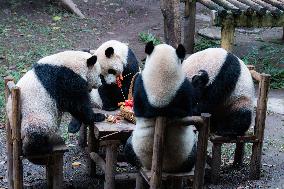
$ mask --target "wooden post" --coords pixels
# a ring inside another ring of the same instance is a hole
[[[92,152],[96,152],[97,154],[98,150],[98,137],[97,139],[94,133],[94,125],[89,125],[88,128],[89,128],[88,137],[88,153],[90,154]],[[88,160],[88,167],[89,171],[88,171],[91,177],[94,177],[96,174],[96,165],[94,161],[89,157]],[[82,126],[86,127],[83,125],[82,125]]]
[[[166,123],[166,118],[164,117],[157,117],[156,119],[155,130],[153,148],[152,163],[151,170],[150,189],[160,189],[162,184],[162,171],[163,159],[164,143]]]
[[[235,28],[233,20],[233,18],[229,17],[223,21],[221,29],[221,47],[225,49],[230,52],[232,51],[234,43],[234,34]]]
[[[185,0],[185,7],[184,26],[184,45],[186,50],[188,54],[193,54],[194,50],[194,44],[195,30],[195,26],[196,8],[196,1],[194,0]]]
[[[219,180],[220,175],[221,159],[221,149],[222,143],[213,143],[212,152],[212,165],[211,169],[212,167],[211,176],[211,181],[213,184],[217,184]]]
[[[180,16],[179,12],[180,0],[161,0],[160,3],[161,9],[164,19],[164,34],[165,42],[170,45],[176,48],[181,42],[181,29]]]
[[[10,121],[9,120],[8,115],[6,115],[6,134],[7,142],[6,140],[7,150],[7,160],[8,184],[8,188],[11,189],[13,188],[13,149],[12,151],[13,147],[12,137]],[[7,85],[7,84],[9,81],[13,81],[13,78],[9,77],[5,77],[5,102],[7,103],[10,95],[10,91]],[[7,58],[6,56],[5,58]]]
[[[233,165],[236,167],[240,166],[240,164],[241,166],[243,162],[244,152],[245,143],[236,143],[236,147],[234,157],[234,161]]]
[[[259,87],[259,95],[257,103],[256,115],[255,122],[255,134],[258,140],[258,142],[253,144],[250,168],[251,169],[250,174],[251,179],[259,179],[260,177],[261,161],[262,149],[264,134],[265,124],[267,105],[267,100],[269,87],[270,79],[270,75],[266,74],[261,74],[261,77]]]
[[[117,150],[119,143],[119,141],[104,141],[106,146],[106,161],[105,174],[105,178],[104,189],[115,189],[115,169],[117,154]]]
[[[54,154],[49,157],[48,162],[46,166],[46,171],[48,183],[48,188],[51,189],[62,189],[63,187],[63,157],[64,153],[57,153],[59,154]]]
[[[203,187],[204,180],[205,168],[207,154],[207,150],[209,133],[210,121],[210,117],[211,115],[207,113],[202,113],[201,116],[203,120],[204,123],[200,129],[199,128],[197,147],[197,158],[198,156],[195,166],[194,175],[194,179],[193,188],[196,189],[202,189]]]
[[[81,148],[85,148],[87,145],[87,128],[85,124],[82,124],[79,131],[79,135],[78,144]]]
[[[13,171],[14,185],[14,189],[22,189],[23,187],[23,171],[22,162],[20,158],[22,154],[22,150],[21,131],[20,112],[20,89],[16,86],[12,89],[11,93],[12,101],[12,130],[13,150]]]

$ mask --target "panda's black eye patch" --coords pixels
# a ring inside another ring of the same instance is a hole
[[[109,69],[108,72],[110,74],[116,75],[116,71],[113,69]]]

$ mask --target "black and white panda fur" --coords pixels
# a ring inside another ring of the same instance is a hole
[[[100,71],[100,66],[97,62],[97,57],[85,52],[77,51],[66,51],[48,56],[41,59],[20,79],[16,85],[20,88],[21,93],[20,97],[21,103],[21,134],[23,141],[23,153],[28,156],[31,155],[45,154],[51,152],[53,145],[60,143],[64,143],[58,132],[61,117],[63,112],[68,112],[77,119],[87,124],[93,124],[94,122],[103,121],[106,117],[102,114],[94,113],[91,107],[89,89],[93,87],[98,87],[102,84],[99,77]],[[8,99],[7,106],[7,113],[11,121],[11,98]]]
[[[188,57],[183,63],[182,68],[189,80],[194,79],[193,77],[201,70],[206,71],[209,76],[209,81],[204,91],[201,101],[198,106],[199,112],[208,112],[212,114],[211,121],[211,127],[212,131],[219,135],[243,135],[248,129],[251,123],[253,107],[254,89],[252,77],[247,67],[239,58],[232,54],[221,48],[210,48],[196,53]]]
[[[104,110],[111,111],[118,109],[118,102],[124,102],[127,98],[131,81],[133,77],[139,70],[139,64],[137,59],[135,55],[131,49],[124,43],[114,40],[109,40],[101,45],[94,53],[97,57],[98,61],[101,66],[101,73],[102,85],[97,89],[93,89],[90,94],[92,103],[95,107],[100,108]],[[81,123],[74,119],[73,118],[69,126],[69,132],[75,133],[79,130]],[[121,73],[123,77],[122,84],[122,89],[119,88],[116,82],[116,77],[120,75]]]
[[[155,118],[158,116],[165,116],[172,119],[180,119],[184,117],[192,115],[193,107],[196,103],[195,89],[182,71],[182,61],[185,56],[185,48],[180,44],[177,49],[165,44],[158,45],[154,47],[150,41],[146,46],[145,51],[148,55],[145,63],[145,67],[141,74],[136,77],[133,94],[134,106],[134,111],[136,118],[136,126],[131,137],[129,138],[125,147],[125,153],[130,163],[135,164],[141,163],[146,169],[151,169],[152,153],[153,147]],[[193,126],[184,127],[177,125],[166,127],[165,149],[163,159],[163,171],[167,172],[190,171],[194,165],[196,153],[196,137]]]

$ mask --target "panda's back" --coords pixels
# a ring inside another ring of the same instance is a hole
[[[221,102],[222,101],[229,97],[229,101],[232,99],[236,99],[244,96],[250,99],[253,98],[254,93],[253,84],[252,78],[248,69],[244,63],[238,58],[234,55],[221,48],[210,48],[205,50],[198,52],[192,55],[185,60],[183,64],[183,70],[188,78],[191,80],[193,76],[197,74],[199,70],[206,70],[209,76],[208,89],[207,93],[210,93],[211,97],[215,94],[220,97]],[[213,100],[218,101],[218,98]]]

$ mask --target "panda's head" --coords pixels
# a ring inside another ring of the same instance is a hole
[[[166,44],[161,44],[154,47],[153,42],[146,43],[145,52],[147,56],[144,69],[142,72],[143,83],[149,100],[151,104],[157,107],[161,107],[166,105],[170,102],[185,79],[185,75],[182,70],[182,62],[185,56],[185,48],[180,44],[176,49],[171,46]]]
[[[175,49],[171,46],[166,44],[162,44],[155,46],[154,45],[152,41],[151,41],[147,43],[145,47],[145,52],[147,55],[145,66],[149,64],[152,68],[153,66],[153,64],[160,65],[169,66],[177,67],[178,66],[179,68],[182,62],[185,57],[185,48],[180,43],[177,48],[178,49]],[[177,69],[172,69],[175,70]],[[151,66],[150,64],[151,62]]]
[[[70,69],[79,75],[88,82],[90,88],[93,87],[93,88],[97,88],[102,85],[100,77],[101,71],[100,65],[97,60],[97,56],[95,55],[91,55],[90,53],[79,51],[62,51],[64,52],[57,53],[43,58],[38,61],[38,64],[47,64],[59,66],[63,66]]]
[[[99,63],[97,63],[97,56],[95,55],[92,56],[87,59],[87,60],[86,64],[88,69],[86,77],[87,77],[87,82],[89,83],[90,87],[95,88],[99,88],[102,84],[100,77],[101,72],[101,68]]]
[[[125,44],[115,40],[111,40],[104,43],[96,50],[95,55],[97,55],[98,61],[100,63],[101,67],[101,74],[103,78],[107,84],[115,84],[116,82],[116,77],[121,74],[122,74],[124,67],[127,63],[128,50],[128,46]]]

